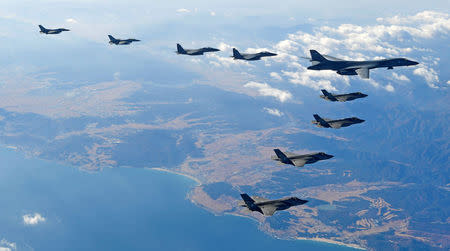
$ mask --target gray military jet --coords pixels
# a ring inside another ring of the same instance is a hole
[[[120,45],[127,45],[132,43],[133,42],[137,42],[141,40],[136,39],[127,39],[121,40],[123,39],[117,39],[112,36],[113,35],[108,35],[109,39],[110,39],[109,43],[111,44]]]
[[[71,30],[63,28],[51,29],[47,29],[41,25],[38,25],[40,29],[40,33],[47,34],[58,34],[64,31],[69,31]]]
[[[403,58],[397,58],[376,60],[360,61],[352,61],[344,60],[329,56],[321,54],[315,50],[310,50],[311,58],[308,58],[312,64],[306,69],[313,70],[332,70],[336,72],[341,75],[358,75],[364,79],[369,79],[369,70],[376,68],[382,68],[393,69],[394,67],[405,66],[417,65],[418,62],[413,61]]]
[[[345,94],[333,94],[328,92],[324,89],[321,90],[324,95],[320,95],[320,97],[326,100],[334,102],[337,101],[343,102],[348,101],[355,100],[355,99],[367,97],[369,95],[364,94],[360,92],[351,93]]]
[[[326,128],[333,128],[338,129],[342,127],[347,127],[354,124],[363,123],[365,120],[360,119],[356,117],[347,118],[335,120],[325,118],[321,118],[319,115],[315,114],[312,116],[316,119],[311,122],[317,126],[317,127]]]
[[[274,200],[270,200],[256,196],[252,197],[246,194],[241,194],[243,201],[239,203],[239,206],[245,207],[251,211],[256,211],[266,216],[272,216],[276,211],[285,210],[291,207],[300,205],[304,204],[308,202],[307,200],[302,200],[296,197],[288,197],[280,199]]]
[[[189,55],[193,56],[198,55],[202,55],[207,52],[216,52],[221,50],[215,48],[209,47],[205,47],[197,49],[184,49],[181,45],[177,43],[177,54]]]
[[[288,164],[299,167],[303,167],[306,164],[311,164],[321,160],[324,160],[329,159],[334,157],[335,156],[331,155],[321,152],[312,153],[300,155],[299,154],[291,153],[288,152],[284,153],[278,149],[273,149],[277,156],[271,156],[272,160],[278,161],[285,164]]]
[[[252,61],[259,60],[263,57],[277,56],[277,54],[265,51],[253,54],[241,54],[237,49],[233,48],[233,56],[230,56],[235,60],[243,60]]]

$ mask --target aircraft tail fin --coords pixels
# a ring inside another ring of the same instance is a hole
[[[321,90],[321,91],[324,95],[325,96],[329,99],[332,100],[336,100],[336,98],[330,93],[324,89]]]
[[[254,204],[255,202],[249,195],[244,193],[245,194],[241,194],[241,196],[247,206],[247,207],[252,208],[256,205]]]
[[[242,59],[243,57],[242,56],[237,49],[233,48],[233,58],[238,59]]]
[[[290,164],[294,165],[292,161],[280,150],[278,149],[274,149],[274,151],[277,156],[281,161],[281,162],[286,164]]]
[[[325,127],[331,127],[328,122],[327,122],[317,114],[315,114],[313,115],[316,121],[321,125]]]
[[[328,61],[325,57],[315,50],[310,50],[311,57],[311,61],[322,62]]]
[[[108,35],[108,36],[111,42],[112,41],[113,43],[113,41],[117,41],[116,40],[112,35]]]
[[[177,42],[177,53],[180,54],[186,54],[186,52],[183,47],[179,44]]]
[[[46,28],[41,25],[38,25],[40,29],[41,32],[45,32],[46,30]]]

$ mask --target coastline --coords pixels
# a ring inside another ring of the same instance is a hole
[[[316,237],[317,238],[295,237],[294,240],[301,240],[308,241],[321,242],[331,244],[353,248],[361,250],[366,250],[366,249],[358,245],[354,244],[349,244],[342,242],[329,239]],[[198,186],[202,185],[202,182],[198,179],[190,175],[162,168],[145,168],[145,169],[158,171],[183,176],[192,180],[196,182],[197,187]],[[253,220],[258,223],[260,223],[258,220],[249,216],[241,215],[234,213],[224,213],[224,215],[228,215],[238,217],[246,218],[252,220]],[[214,212],[190,199],[191,203],[192,203],[201,208],[217,216],[220,216],[215,213]],[[272,235],[273,238],[278,239],[280,239],[274,236],[273,236]]]
[[[174,171],[168,170],[169,169],[159,168],[144,168],[150,170],[155,170],[157,171],[169,173],[178,175],[183,176],[196,182],[197,184],[195,185],[199,186],[202,185],[202,182],[198,179],[190,175]]]
[[[337,245],[344,246],[361,250],[366,250],[366,249],[356,244],[349,244],[338,241],[328,239],[324,238],[317,237],[313,238],[299,237],[294,238],[297,240],[305,240],[309,241],[322,242]]]

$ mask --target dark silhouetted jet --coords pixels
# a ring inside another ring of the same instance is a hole
[[[269,52],[266,52],[266,51],[253,54],[241,54],[237,49],[233,48],[233,56],[230,57],[232,57],[236,60],[245,60],[250,61],[259,60],[263,57],[265,57],[276,56],[277,54]]]
[[[324,95],[320,95],[320,97],[326,100],[335,102],[336,101],[344,102],[347,101],[355,100],[355,99],[367,97],[369,95],[364,94],[360,92],[351,93],[345,94],[334,94],[330,93],[323,89],[321,90]]]
[[[197,49],[185,49],[179,44],[177,44],[177,54],[189,55],[193,56],[198,55],[202,55],[207,52],[216,52],[221,50],[215,48],[209,47],[205,47]]]
[[[376,60],[360,61],[352,61],[344,60],[321,54],[315,50],[310,50],[312,66],[310,66],[306,69],[313,70],[332,70],[336,72],[341,75],[358,75],[364,79],[369,79],[369,70],[376,68],[382,68],[393,69],[394,67],[405,66],[417,65],[418,62],[413,61],[403,58],[397,58]]]
[[[256,211],[266,216],[272,216],[276,211],[285,210],[291,207],[300,205],[304,204],[308,202],[307,200],[302,200],[296,197],[288,197],[280,199],[274,200],[270,200],[256,196],[252,197],[246,194],[241,194],[243,201],[239,204],[241,207],[245,207],[251,211]]]
[[[354,124],[363,123],[365,120],[360,119],[356,117],[347,118],[335,120],[325,118],[321,118],[319,115],[315,114],[312,116],[316,119],[312,121],[312,123],[317,125],[317,127],[328,128],[333,128],[338,129],[342,127],[347,127]]]
[[[111,44],[120,45],[127,45],[132,43],[133,42],[137,42],[141,40],[136,39],[127,39],[121,40],[123,39],[117,39],[112,36],[113,35],[108,35],[109,39],[110,39],[109,43]]]
[[[321,160],[324,160],[329,159],[334,157],[335,156],[331,155],[321,152],[312,153],[300,155],[299,154],[291,153],[288,152],[284,153],[278,149],[273,149],[277,156],[272,156],[272,160],[275,160],[285,164],[288,164],[293,165],[298,167],[302,167],[306,164],[311,164]]]
[[[39,25],[40,31],[40,33],[47,34],[58,34],[64,31],[69,31],[71,30],[63,28],[51,29],[47,29],[41,25]]]

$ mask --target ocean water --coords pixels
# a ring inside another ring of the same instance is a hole
[[[345,250],[355,250],[347,247],[311,241],[288,241],[275,239],[258,230],[256,222],[246,218],[231,216],[216,216],[192,204],[186,197],[189,190],[196,184],[185,177],[151,170],[132,168],[116,168],[93,173],[83,172],[75,168],[49,161],[25,158],[22,154],[10,149],[0,148],[0,240],[16,243],[18,250],[178,250]],[[23,215],[38,213],[46,220],[35,225],[24,225]]]

